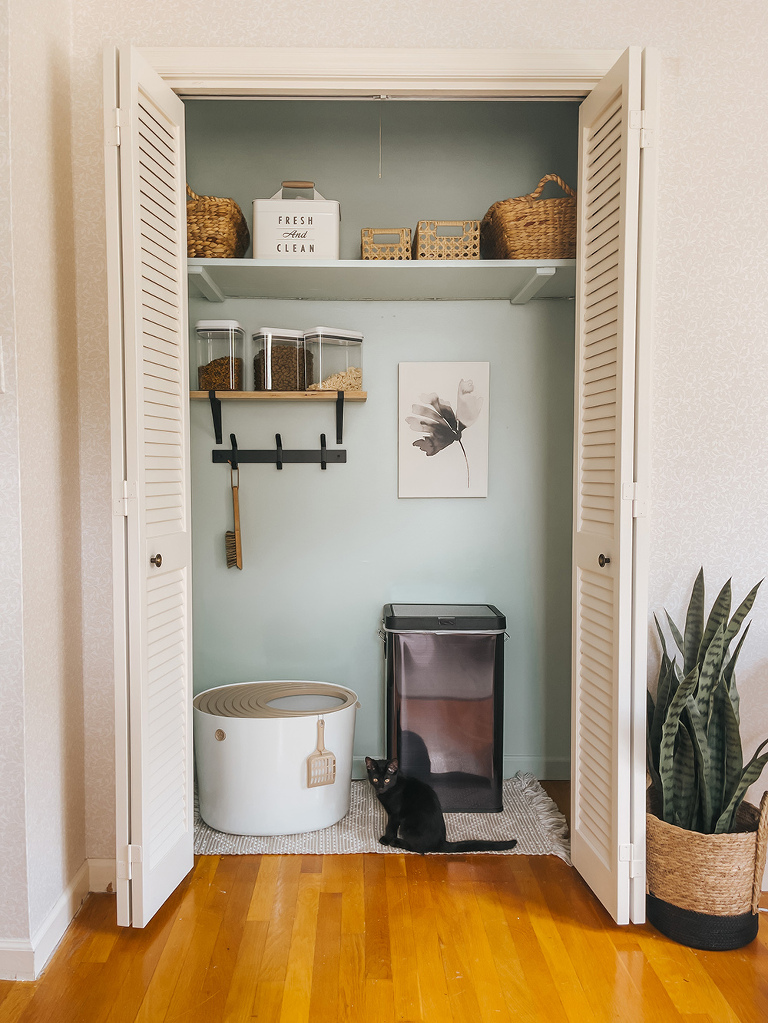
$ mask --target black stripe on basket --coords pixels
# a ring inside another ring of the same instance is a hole
[[[739,948],[754,940],[758,933],[759,915],[751,912],[730,916],[719,916],[686,910],[647,894],[646,907],[648,921],[666,936],[689,947],[712,951],[721,951]]]

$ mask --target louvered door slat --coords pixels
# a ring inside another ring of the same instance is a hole
[[[132,880],[133,923],[143,926],[192,866],[191,633],[189,504],[188,345],[186,322],[186,200],[182,136],[183,105],[134,50],[120,59],[121,106],[130,108],[130,131],[121,146],[125,283],[126,406],[136,417],[126,437],[126,458],[137,485],[137,520],[128,537],[135,553],[131,605],[138,620],[131,655],[131,842],[142,847],[143,858]],[[163,556],[159,568],[149,562],[157,553]]]
[[[628,703],[631,692],[631,616],[631,507],[622,502],[622,482],[632,478],[634,334],[634,301],[636,280],[639,147],[629,131],[629,111],[636,108],[635,92],[639,87],[639,56],[630,50],[580,107],[577,318],[579,342],[576,388],[573,577],[573,714],[572,719],[573,861],[617,922],[627,922],[629,909],[629,873],[619,858],[619,844],[629,842],[629,786],[631,770]]]

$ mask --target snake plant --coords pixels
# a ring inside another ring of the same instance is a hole
[[[748,623],[732,654],[729,650],[753,605],[760,583],[755,586],[731,616],[731,581],[726,582],[705,619],[704,573],[701,569],[695,581],[682,634],[666,611],[667,622],[674,644],[671,657],[660,624],[654,615],[663,650],[655,701],[648,692],[647,762],[652,785],[658,796],[659,815],[666,822],[685,829],[712,835],[733,831],[735,814],[750,785],[758,779],[768,759],[767,738],[745,766],[743,759],[735,667],[749,628]]]

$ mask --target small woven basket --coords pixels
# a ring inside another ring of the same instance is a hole
[[[413,257],[418,260],[454,259],[459,260],[480,259],[480,222],[476,220],[472,221],[418,221],[413,246]]]
[[[480,231],[482,256],[486,259],[551,259],[574,258],[576,254],[576,194],[557,174],[546,174],[540,181],[534,192],[517,198],[511,198],[494,203],[483,218]],[[555,181],[567,194],[565,198],[539,199],[545,183]]]
[[[741,947],[756,936],[758,924],[758,909],[768,842],[768,791],[762,798],[760,809],[746,802],[741,804],[735,819],[736,832],[712,836],[682,829],[664,822],[651,812],[647,813],[647,917],[659,930],[678,941],[693,947],[715,950]]]
[[[411,230],[407,228],[363,228],[361,232],[361,255],[363,260],[411,260]]]
[[[240,208],[233,199],[197,195],[187,184],[187,233],[188,257],[211,258],[243,258],[250,241],[250,234],[244,217]]]

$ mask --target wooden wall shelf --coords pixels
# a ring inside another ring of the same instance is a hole
[[[274,391],[225,391],[215,391],[217,398],[223,400],[246,401],[293,401],[336,402],[338,395],[338,391],[321,391],[317,390],[280,392]],[[367,391],[344,391],[344,402],[365,402],[367,398]],[[209,400],[209,391],[190,391],[190,400]]]

